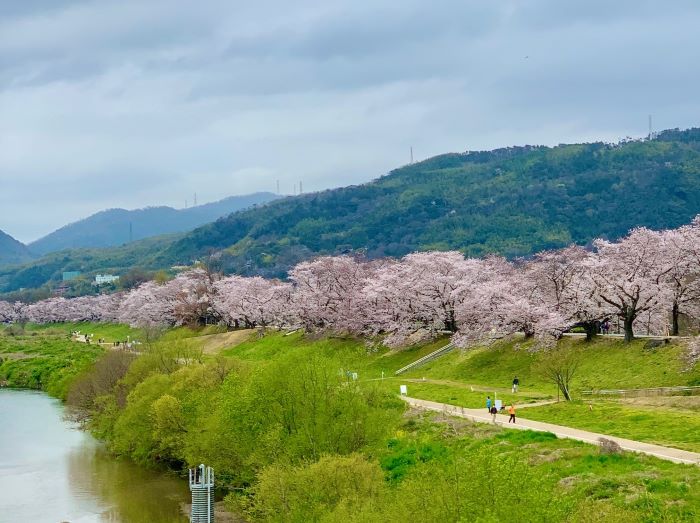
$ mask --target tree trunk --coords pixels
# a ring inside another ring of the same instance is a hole
[[[679,336],[679,307],[677,301],[674,301],[672,312],[672,330],[671,335],[675,336]]]
[[[624,340],[627,344],[632,341],[634,337],[633,328],[634,315],[628,312],[626,312],[624,320]]]
[[[593,340],[595,336],[599,333],[600,326],[599,322],[595,321],[586,322],[582,325],[585,331],[586,335],[586,341],[589,342]]]
[[[560,390],[564,397],[566,401],[571,401],[571,397],[568,389],[568,385],[565,380],[563,376],[561,374],[557,376],[557,382],[559,390]]]

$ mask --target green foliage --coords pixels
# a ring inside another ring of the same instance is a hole
[[[260,472],[256,486],[252,489],[253,503],[247,512],[254,521],[284,522],[304,522],[321,520],[327,514],[340,510],[352,513],[366,505],[368,499],[376,499],[384,489],[383,475],[377,464],[356,453],[348,456],[323,456],[317,462],[295,466],[289,465],[270,465]]]
[[[241,344],[216,357],[188,357],[197,347],[196,331],[173,330],[145,345],[144,352],[112,381],[107,370],[123,369],[106,355],[90,370],[83,368],[75,387],[84,382],[106,385],[93,389],[91,429],[114,451],[143,463],[163,462],[179,470],[185,466],[204,462],[215,467],[220,485],[231,490],[226,502],[252,521],[293,521],[344,522],[463,521],[496,522],[513,520],[586,522],[693,521],[700,516],[700,470],[634,454],[601,455],[596,447],[541,432],[517,431],[429,414],[408,413],[394,394],[399,380],[374,380],[382,370],[392,371],[435,346],[412,347],[408,353],[370,349],[362,340],[270,335]],[[521,377],[523,389],[534,388],[531,396],[546,394],[547,382],[538,380],[534,372],[540,353],[532,353],[530,345],[511,341],[491,348],[450,354],[418,370],[422,374],[452,376],[441,383],[410,383],[411,393],[465,394],[458,401],[483,400],[483,393],[449,381],[468,374],[477,382],[502,378],[508,386],[514,372]],[[669,382],[690,377],[670,362],[671,375],[656,368],[656,358],[680,357],[680,347],[664,347],[652,354],[639,343],[627,347],[624,355],[615,342],[605,340],[581,345],[589,357],[608,366],[614,360],[637,368],[639,383],[665,376]],[[59,349],[72,357],[97,347],[69,342],[61,331],[37,330],[30,326],[28,335],[0,337],[0,356],[41,349],[44,357]],[[668,432],[663,417],[645,419],[646,413],[628,412],[612,404],[598,416],[605,421],[630,417],[627,438],[636,427],[665,437],[675,431],[691,443],[698,429],[686,415]],[[575,420],[589,415],[585,405],[573,403],[557,414]],[[599,372],[600,380],[617,381],[618,366],[609,366],[608,377]],[[341,369],[358,371],[361,381],[349,381]],[[593,368],[583,372],[583,376],[593,379]],[[629,370],[619,368],[619,374],[626,377]],[[652,368],[643,369],[646,356]],[[542,409],[542,417],[555,415]]]

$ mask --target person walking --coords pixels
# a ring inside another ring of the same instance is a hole
[[[511,402],[511,404],[508,409],[509,417],[508,423],[516,423],[516,411],[514,406]]]
[[[492,416],[493,425],[494,424],[496,424],[496,419],[498,411],[498,410],[495,405],[491,407],[490,411],[489,411]]]
[[[487,412],[490,412],[491,410],[492,405],[492,401],[490,397],[491,396],[487,396],[486,403]]]
[[[517,376],[515,376],[512,382],[512,392],[517,394],[519,385],[519,380]]]

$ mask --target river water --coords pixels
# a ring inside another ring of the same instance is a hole
[[[99,442],[63,419],[63,408],[59,401],[37,392],[0,389],[0,523],[86,523],[99,522],[122,523],[172,523],[187,522],[188,518],[182,516],[181,505],[189,499],[186,481],[166,473],[140,467],[129,461],[117,459],[107,453]]]

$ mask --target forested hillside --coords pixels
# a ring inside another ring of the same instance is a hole
[[[131,241],[170,233],[185,232],[237,211],[273,200],[277,196],[272,193],[261,192],[247,195],[229,197],[219,201],[184,209],[179,209],[163,206],[131,210],[121,209],[111,209],[102,211],[82,220],[65,226],[30,244],[29,249],[34,253],[42,255],[66,249],[79,248],[96,248],[122,245]]]
[[[614,145],[600,143],[546,147],[515,147],[491,151],[443,155],[396,170],[371,183],[281,200],[262,208],[235,214],[194,231],[164,250],[157,259],[162,263],[174,260],[184,262],[224,248],[224,268],[237,272],[255,271],[270,275],[282,275],[291,263],[316,253],[333,253],[361,249],[370,257],[395,256],[418,250],[457,249],[472,255],[497,253],[512,257],[573,243],[584,244],[597,237],[618,238],[637,225],[658,228],[674,227],[687,222],[700,211],[700,128],[683,131],[666,131],[653,141],[637,141]]]
[[[0,265],[17,264],[29,261],[32,257],[25,245],[15,239],[9,235],[0,230]]]
[[[152,269],[164,268],[208,257],[226,272],[283,276],[292,265],[315,254],[361,252],[369,257],[398,256],[417,250],[457,249],[471,255],[497,253],[513,257],[574,243],[585,244],[597,237],[617,239],[633,227],[669,228],[688,223],[700,210],[700,129],[663,131],[656,139],[615,144],[593,143],[551,147],[535,146],[513,147],[491,151],[446,154],[394,170],[387,175],[366,184],[277,200],[256,208],[238,212],[172,240],[157,241],[147,250],[141,244],[139,255],[129,255],[128,249],[68,252],[35,262],[31,268],[0,271],[0,292],[43,285],[69,267],[91,272],[105,267],[122,272],[135,265]]]

